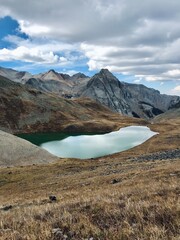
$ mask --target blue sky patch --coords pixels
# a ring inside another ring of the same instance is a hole
[[[0,18],[0,49],[4,48],[8,48],[13,46],[13,44],[5,40],[5,36],[6,37],[9,35],[15,35],[25,39],[26,39],[29,37],[25,34],[20,32],[19,29],[19,25],[17,21],[13,19],[9,16],[7,16],[3,18]]]

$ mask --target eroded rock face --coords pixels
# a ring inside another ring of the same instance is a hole
[[[35,75],[31,75],[26,72],[20,72],[10,69],[0,68],[0,75],[3,74],[3,76],[9,76],[11,80],[16,81],[23,83],[29,87],[34,88],[41,91],[50,93],[54,93],[67,99],[83,97],[88,97],[95,100],[100,103],[108,107],[113,111],[126,115],[138,118],[151,119],[158,115],[163,113],[174,106],[180,99],[179,97],[175,96],[170,96],[162,94],[158,91],[151,88],[148,88],[141,84],[132,84],[121,82],[110,72],[106,69],[102,69],[99,73],[95,74],[91,79],[85,75],[81,73],[74,74],[72,77],[67,74],[59,73],[53,70],[50,70],[47,72]]]
[[[97,74],[93,76],[87,84],[83,91],[81,95],[87,97],[92,98],[113,110],[120,113],[132,116],[130,107],[125,99],[124,92],[122,87],[122,83],[106,69],[103,69]]]
[[[33,76],[30,73],[23,71],[20,72],[10,68],[6,68],[0,67],[0,75],[9,79],[13,81],[21,83],[21,82],[25,81]]]
[[[111,120],[115,117],[117,118],[120,116],[117,116],[107,108],[89,99],[77,99],[71,100],[63,98],[55,94],[49,94],[11,81],[3,77],[0,77],[0,129],[7,132],[14,133],[43,132],[68,131],[75,132],[83,132],[96,130],[98,132],[112,131],[113,127],[105,124],[106,123],[100,124],[104,121]]]
[[[180,98],[176,96],[170,96],[162,94],[158,91],[150,88],[145,87],[144,85],[134,84],[130,84],[121,82],[111,73],[106,69],[102,69],[100,72],[92,77],[79,95],[86,96],[90,98],[94,99],[107,106],[111,109],[117,112],[121,113],[125,115],[149,119],[168,110],[169,107],[175,105]]]

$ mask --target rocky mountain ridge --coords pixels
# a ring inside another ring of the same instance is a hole
[[[59,132],[57,131],[66,132],[95,132],[99,133],[108,132],[116,129],[119,124],[118,122],[134,122],[141,124],[142,120],[130,119],[127,117],[112,112],[111,110],[95,101],[86,98],[70,99],[63,98],[55,94],[43,92],[25,85],[11,81],[4,77],[0,77],[0,130],[11,133],[22,133],[45,132]]]
[[[165,112],[169,109],[176,105],[180,102],[180,97],[176,96],[172,96],[163,94],[156,90],[145,86],[141,84],[133,84],[121,82],[110,72],[106,69],[102,69],[101,71],[90,78],[82,73],[78,73],[71,76],[67,74],[59,73],[51,69],[48,72],[35,75],[31,75],[26,72],[18,72],[14,70],[10,69],[6,69],[0,68],[0,76],[3,72],[4,77],[10,76],[10,79],[17,82],[20,82],[31,87],[44,92],[50,92],[55,93],[63,97],[68,98],[72,98],[87,97],[92,99],[108,107],[115,112],[121,113],[121,114],[133,117],[148,119],[152,119],[156,116]]]
[[[95,74],[88,82],[85,88],[81,91],[79,95],[88,97],[96,100],[107,106],[113,110],[122,114],[130,116],[148,119],[152,118],[155,116],[167,111],[167,110],[175,105],[180,101],[180,97],[176,96],[172,96],[163,94],[156,90],[145,86],[141,84],[132,84],[121,82],[111,73],[106,69],[102,69],[99,73]]]

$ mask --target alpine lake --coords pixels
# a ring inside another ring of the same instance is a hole
[[[88,159],[95,158],[127,150],[141,144],[158,133],[151,131],[148,127],[142,126],[128,126],[130,127],[121,128],[120,130],[104,134],[78,134],[70,135],[63,133],[43,133],[23,134],[17,135],[20,137],[46,150],[52,154],[62,158],[67,158]]]

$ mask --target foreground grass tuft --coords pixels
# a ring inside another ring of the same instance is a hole
[[[148,239],[153,240],[178,240],[180,235],[180,206],[179,197],[180,193],[179,182],[180,174],[178,170],[179,166],[179,159],[168,161],[149,161],[141,162],[128,160],[124,161],[114,162],[101,161],[87,162],[69,160],[65,160],[60,163],[47,166],[36,166],[11,169],[11,175],[9,169],[0,169],[0,180],[2,184],[0,190],[2,207],[8,204],[12,204],[12,208],[6,211],[1,208],[0,213],[0,239],[17,240],[36,240],[77,239],[132,240]],[[51,202],[48,196],[53,193],[57,197],[57,201]],[[119,179],[113,184],[112,179]]]

